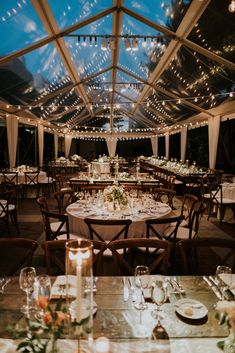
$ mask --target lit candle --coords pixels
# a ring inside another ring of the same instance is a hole
[[[108,338],[104,337],[99,337],[96,341],[96,343],[95,348],[96,348],[95,352],[98,353],[109,353],[110,351],[110,342]]]
[[[81,308],[82,292],[82,255],[79,251],[77,254],[77,320],[78,324],[81,320],[82,318],[82,312],[81,314],[82,306]]]

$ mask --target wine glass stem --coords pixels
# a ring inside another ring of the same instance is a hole
[[[141,305],[144,306],[145,304],[144,294],[144,290],[141,286]]]

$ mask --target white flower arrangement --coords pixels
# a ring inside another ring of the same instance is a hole
[[[221,313],[222,313],[220,320],[221,321],[222,319],[224,323],[225,321],[231,329],[235,332],[235,301],[219,301],[217,304],[216,309]]]
[[[117,201],[120,204],[125,206],[128,205],[128,195],[125,191],[123,187],[118,185],[113,184],[104,189],[103,195],[104,197],[104,201],[107,202],[113,202]]]

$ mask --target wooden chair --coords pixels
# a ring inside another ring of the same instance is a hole
[[[46,241],[42,243],[42,248],[44,249],[46,262],[46,271],[48,275],[60,275],[65,274],[65,256],[66,250],[65,246],[68,241],[66,238],[62,240],[56,240]],[[102,264],[102,258],[105,247],[105,243],[98,241],[93,241],[93,271],[94,275],[103,275]]]
[[[162,188],[155,188],[154,193],[154,197],[155,201],[156,201],[168,204],[172,209],[173,207],[173,199],[177,193],[173,190]]]
[[[105,220],[89,218],[85,218],[84,221],[87,224],[91,240],[98,240],[106,244],[106,245],[118,239],[122,238],[126,239],[128,235],[128,233],[129,227],[132,222],[131,220]],[[110,256],[111,254],[109,250],[110,249],[106,249],[104,253],[105,256]],[[103,234],[108,231],[109,235],[106,240],[103,235]]]
[[[196,239],[191,239],[180,241],[177,245],[182,260],[183,266],[183,274],[188,275],[214,275],[216,271],[216,267],[219,265],[226,265],[231,267],[233,272],[235,271],[235,240],[230,239],[212,238],[198,238]]]
[[[40,208],[40,210],[44,210],[49,211],[49,209],[47,201],[45,197],[43,196],[42,196],[38,198],[37,197],[36,201]]]
[[[185,193],[188,194],[192,194],[198,197],[199,200],[203,200],[205,189],[204,182],[204,178],[201,176],[197,174],[191,174],[186,178],[185,187]]]
[[[31,266],[32,262],[33,254],[39,244],[35,241],[30,239],[20,238],[0,238],[0,276],[11,276],[19,274],[20,269],[26,266]]]
[[[107,245],[111,252],[113,257],[114,267],[114,275],[134,275],[135,267],[141,264],[147,265],[149,268],[151,273],[156,273],[167,274],[168,270],[170,253],[171,246],[170,243],[164,240],[155,239],[137,238],[130,239],[126,239],[118,240],[111,242]],[[149,249],[154,249],[150,254]],[[139,251],[140,247],[143,250]]]
[[[161,240],[165,239],[168,240],[171,238],[176,240],[178,229],[185,216],[181,215],[179,216],[170,217],[166,218],[148,219],[145,221],[146,225],[146,238],[156,238]],[[164,228],[169,229],[167,228],[171,227],[171,231],[166,238],[165,233],[165,232]]]
[[[9,221],[9,217],[16,228],[18,234],[20,233],[18,224],[17,215],[17,199],[15,190],[10,190],[5,192],[0,193],[0,220],[4,221],[6,223],[7,227],[8,234],[10,234]]]
[[[223,189],[221,183],[221,176],[219,175],[211,175],[209,174],[206,179],[207,193],[204,194],[204,201],[207,203],[208,207],[208,215],[207,219],[209,220],[209,219],[213,213],[214,207],[217,213],[219,210],[219,216],[220,222],[222,222],[226,208],[227,207],[231,208],[233,212],[234,217],[235,219],[235,200],[228,198],[223,197]]]
[[[192,194],[185,194],[183,198],[180,214],[184,216],[184,218],[180,225],[182,227],[188,227],[189,225],[189,223],[193,209],[193,207],[194,203],[198,201],[198,197]]]
[[[69,225],[68,216],[64,214],[60,214],[46,211],[45,209],[41,209],[41,212],[44,224],[44,227],[46,235],[46,240],[63,239],[76,239],[79,237],[69,232]]]
[[[34,191],[36,199],[39,195],[39,183],[38,179],[39,175],[39,173],[38,171],[36,172],[25,172],[25,180],[23,186],[23,193],[26,198],[29,190]]]
[[[191,215],[189,219],[188,227],[183,227],[179,226],[177,232],[177,233],[173,238],[172,235],[173,228],[174,227],[170,226],[164,231],[164,235],[163,236],[165,239],[172,240],[175,242],[182,240],[190,239],[198,236],[198,234],[201,218],[206,209],[206,204],[205,204],[200,201],[196,201],[193,205],[192,207],[192,211]]]
[[[17,185],[18,185],[18,172],[3,172],[3,181],[13,183]]]
[[[67,188],[65,189],[61,189],[61,190],[54,193],[53,196],[55,199],[57,203],[59,212],[60,213],[62,214],[66,212],[66,208],[72,203],[76,201],[76,198],[72,189],[71,188]]]

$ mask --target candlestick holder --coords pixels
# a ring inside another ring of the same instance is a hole
[[[78,339],[78,352],[84,352],[84,350],[80,348],[80,340],[82,339],[91,342],[93,337],[93,315],[95,308],[93,300],[93,286],[92,253],[93,255],[92,249],[93,245],[89,240],[81,239],[76,240],[71,240],[66,243],[66,297],[68,309],[70,313],[72,323],[76,322],[77,326],[76,332],[75,334]]]

